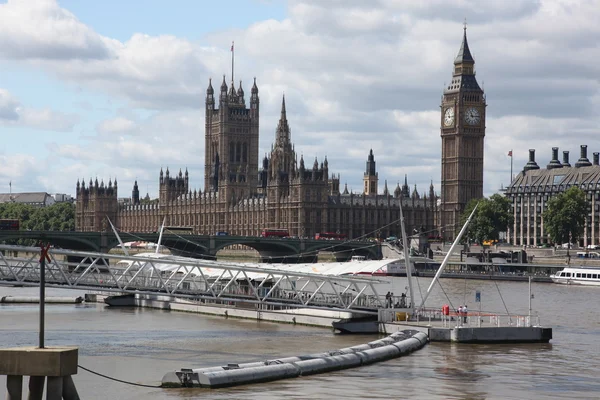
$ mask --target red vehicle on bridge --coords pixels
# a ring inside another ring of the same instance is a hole
[[[19,230],[20,228],[19,220],[17,219],[0,219],[0,230]]]
[[[274,228],[272,229],[263,229],[261,236],[266,238],[267,237],[288,237],[289,233],[287,229],[280,229]]]

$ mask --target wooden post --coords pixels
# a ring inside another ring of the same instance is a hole
[[[7,395],[6,400],[22,400],[22,394],[23,376],[15,375],[8,375],[7,378]]]

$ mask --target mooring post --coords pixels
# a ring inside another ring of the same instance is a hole
[[[42,244],[40,245],[41,251],[39,263],[40,265],[40,298],[39,305],[40,303],[39,322],[39,348],[42,349],[44,348],[45,312],[45,271],[46,259],[50,260],[48,255],[48,251],[50,247],[50,245],[45,246]]]
[[[45,380],[45,376],[30,376],[29,383],[29,391],[28,400],[42,400],[43,393],[44,389]]]
[[[73,380],[71,375],[68,375],[63,377],[63,383],[62,390],[63,398],[66,400],[80,400],[80,398],[77,391]]]
[[[23,376],[13,375],[9,375],[7,378],[7,395],[6,400],[22,400],[22,392]]]
[[[46,400],[63,400],[63,376],[54,376],[52,377],[48,377],[47,386],[47,393]]]

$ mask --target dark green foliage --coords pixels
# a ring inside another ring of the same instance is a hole
[[[548,200],[547,207],[543,214],[544,226],[544,230],[555,244],[572,243],[577,241],[584,231],[585,220],[588,209],[585,192],[577,187],[571,187],[566,191],[555,196]]]
[[[19,219],[20,223],[20,229],[25,230],[42,230],[73,231],[75,228],[75,206],[70,203],[61,203],[63,202],[46,207],[37,207],[30,205],[18,203],[4,203],[0,204],[0,218],[5,219]]]
[[[498,240],[500,232],[506,231],[508,226],[512,224],[514,219],[511,210],[509,199],[499,194],[493,194],[490,198],[474,199],[468,203],[461,217],[461,225],[464,225],[467,219],[473,210],[476,204],[480,204],[468,228],[466,237],[482,244],[485,240]]]

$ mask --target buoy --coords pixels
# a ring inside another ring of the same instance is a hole
[[[444,304],[442,307],[442,311],[443,315],[449,315],[449,306],[448,304]]]

